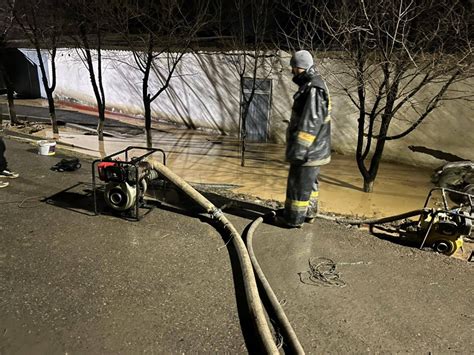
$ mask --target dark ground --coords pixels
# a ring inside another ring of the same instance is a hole
[[[20,179],[10,180],[10,186],[0,190],[0,354],[34,354],[175,353],[206,352],[223,353],[256,352],[241,304],[240,286],[233,281],[236,272],[232,247],[223,247],[226,240],[206,220],[171,209],[155,209],[140,222],[130,222],[108,215],[92,216],[88,193],[90,178],[89,165],[83,161],[83,168],[73,173],[59,173],[49,170],[62,156],[38,156],[34,146],[6,138],[7,157],[12,168],[21,174]],[[255,252],[307,353],[470,353],[474,347],[473,264],[441,255],[384,241],[365,232],[326,221],[318,221],[299,230],[286,230],[266,224],[259,227],[254,238]],[[308,285],[301,282],[298,273],[307,271],[309,257],[326,257],[335,260],[342,279],[348,284],[343,288]],[[233,209],[227,215],[241,232],[251,220],[237,216],[242,211]],[[50,197],[49,202],[39,202],[42,197]]]

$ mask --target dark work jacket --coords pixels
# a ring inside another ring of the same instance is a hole
[[[286,160],[292,164],[296,164],[308,166],[317,166],[329,163],[331,158],[331,138],[330,134],[331,108],[330,96],[326,85],[322,79],[315,71],[312,66],[303,75],[303,83],[293,97],[294,101],[292,109],[292,113],[287,133]]]

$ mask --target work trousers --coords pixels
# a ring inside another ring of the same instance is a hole
[[[320,170],[320,166],[305,166],[293,164],[290,166],[287,185],[286,199],[285,203],[284,216],[286,223],[293,226],[298,226],[304,223],[305,218],[314,218],[318,211],[318,200],[319,196],[318,181]]]
[[[7,167],[7,163],[6,159],[4,155],[6,148],[3,140],[1,136],[0,138],[0,172],[6,169]]]

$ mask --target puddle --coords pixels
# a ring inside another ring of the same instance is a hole
[[[196,184],[223,186],[235,193],[284,202],[288,167],[283,161],[284,145],[248,143],[245,168],[240,165],[239,141],[234,138],[211,135],[200,132],[192,132],[175,128],[170,128],[165,131],[154,130],[153,135],[154,147],[163,149],[166,153],[168,166],[177,174],[189,182]],[[332,213],[370,218],[389,216],[422,208],[428,193],[433,186],[430,181],[431,169],[420,168],[399,164],[385,162],[381,164],[373,193],[364,193],[361,189],[363,182],[353,157],[333,154],[331,163],[322,167],[320,178],[320,204],[322,213]],[[75,151],[100,158],[112,154],[129,146],[145,146],[145,135],[129,138],[106,137],[104,142],[98,142],[97,137],[66,127],[61,130],[60,142],[73,146]],[[465,243],[463,249],[454,256],[466,261],[473,249],[472,243]],[[44,130],[35,134],[44,138],[52,138],[52,133]],[[143,151],[136,151],[135,155],[143,154]]]
[[[194,183],[238,186],[231,190],[236,193],[242,193],[265,199],[284,201],[288,166],[283,162],[284,146],[275,144],[248,144],[245,167],[240,167],[239,141],[233,138],[180,129],[173,126],[154,123],[153,140],[154,147],[163,149],[166,153],[169,167],[186,180]],[[429,191],[433,186],[430,182],[431,169],[421,168],[392,163],[381,163],[373,194],[368,194],[361,191],[363,181],[358,170],[354,157],[333,154],[332,162],[321,169],[320,201],[322,211],[358,216],[373,217],[387,216],[421,208]],[[126,138],[106,137],[104,142],[99,143],[97,137],[70,127],[61,127],[60,141],[74,146],[73,150],[100,158],[133,145],[145,147],[145,135],[140,135]],[[23,104],[34,106],[47,106],[46,100],[23,100]],[[138,119],[120,115],[114,118],[135,125]],[[43,138],[53,138],[50,130],[44,130],[34,134]],[[59,104],[58,108],[82,111],[80,108]]]
[[[154,147],[163,149],[167,155],[167,165],[177,174],[186,180],[194,183],[236,186],[232,191],[236,193],[242,193],[265,199],[284,201],[288,166],[283,162],[284,146],[275,144],[249,144],[247,148],[245,168],[240,166],[239,142],[236,138],[209,135],[202,133],[172,129],[167,132],[154,131],[153,138]],[[370,194],[364,193],[361,189],[363,182],[353,157],[333,154],[332,163],[321,168],[320,185],[321,211],[370,217],[387,216],[421,208],[429,191],[433,187],[430,181],[431,170],[392,163],[382,163],[374,187],[374,192]],[[99,143],[96,136],[85,135],[80,132],[68,129],[62,132],[60,141],[73,146],[76,151],[98,157],[102,157],[133,145],[144,146],[144,136],[122,139],[108,136],[103,143]]]

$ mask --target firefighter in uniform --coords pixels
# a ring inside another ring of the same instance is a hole
[[[307,50],[300,50],[293,55],[290,62],[292,69],[293,81],[299,88],[293,97],[294,100],[290,122],[287,131],[286,159],[290,164],[287,187],[285,206],[282,216],[278,216],[279,223],[291,228],[301,227],[304,222],[312,223],[318,211],[318,177],[321,166],[329,163],[331,158],[330,123],[331,104],[327,86],[315,69],[312,55]]]

